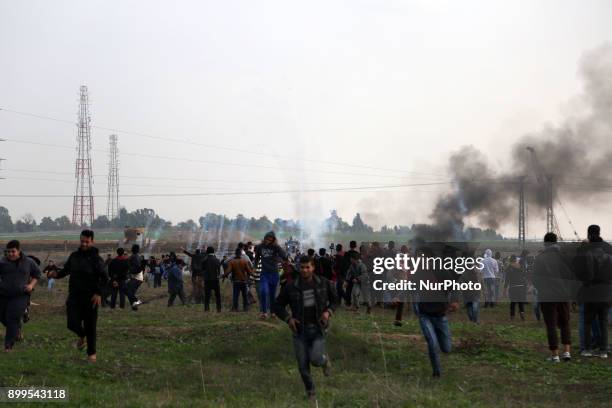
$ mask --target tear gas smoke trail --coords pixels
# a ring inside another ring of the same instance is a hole
[[[164,224],[160,223],[153,233],[149,238],[149,244],[147,248],[146,252],[148,257],[153,251],[155,245],[161,236],[163,232],[164,228]]]
[[[200,231],[198,239],[197,246],[198,248],[202,248],[202,244],[204,231],[204,225],[200,225]]]
[[[223,249],[222,254],[228,253],[229,246],[230,242],[231,239],[232,241],[232,234],[235,230],[236,223],[236,219],[234,217],[230,222],[229,226],[226,230],[225,232],[226,238],[223,245]]]
[[[192,228],[188,233],[188,237],[187,244],[185,248],[189,251],[191,252],[193,246],[195,235],[195,229]],[[190,260],[189,256],[185,254],[184,256],[183,254],[183,260],[187,265],[190,261]]]
[[[223,256],[225,253],[221,251],[221,247],[223,240],[223,230],[225,218],[225,214],[222,214],[220,219],[219,228],[218,226],[217,249],[218,247],[220,254],[218,255]]]

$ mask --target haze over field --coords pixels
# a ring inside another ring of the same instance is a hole
[[[97,215],[105,213],[108,136],[114,128],[119,136],[121,204],[131,209],[149,207],[174,223],[209,212],[302,219],[315,223],[334,209],[348,221],[358,211],[373,226],[430,222],[432,213],[469,225],[494,226],[506,235],[516,236],[515,186],[483,182],[469,185],[476,176],[511,178],[531,170],[523,147],[533,145],[547,171],[563,176],[557,193],[565,208],[555,207],[563,236],[572,237],[568,216],[583,237],[587,224],[598,222],[605,237],[612,237],[612,216],[608,210],[612,183],[609,136],[612,132],[612,3],[605,1],[371,1],[297,2],[236,0],[225,2],[75,2],[0,2],[0,109],[0,157],[6,159],[1,166],[0,194],[59,194],[60,198],[0,198],[0,205],[7,207],[14,219],[28,212],[37,217],[71,215],[76,128],[69,123],[18,114],[12,110],[76,122],[79,86],[86,83],[90,92],[92,125],[109,129],[92,128]],[[535,191],[531,191],[528,236],[541,235],[545,224]],[[259,192],[263,194],[183,197],[130,197],[126,195],[201,192]],[[381,187],[367,190],[314,191],[362,186]],[[264,194],[273,191],[294,191],[281,194]]]

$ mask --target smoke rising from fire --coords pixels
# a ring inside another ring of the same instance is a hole
[[[553,190],[555,197],[562,196],[564,201],[577,202],[595,202],[599,194],[612,188],[612,181],[608,181],[608,175],[612,173],[612,145],[609,140],[612,135],[612,44],[605,44],[584,54],[581,60],[579,71],[583,86],[583,94],[579,97],[584,109],[584,113],[569,115],[556,126],[549,126],[537,132],[523,136],[512,148],[508,160],[508,168],[496,170],[490,165],[492,161],[487,154],[470,145],[462,147],[450,156],[448,170],[453,181],[452,190],[439,198],[430,216],[441,238],[462,238],[466,218],[474,219],[481,227],[497,228],[502,224],[515,221],[517,216],[518,181],[521,176],[527,176],[525,190],[527,204],[530,210],[541,211],[546,202],[544,190],[536,179],[533,162],[527,147],[531,147],[535,150],[543,171],[553,177]]]

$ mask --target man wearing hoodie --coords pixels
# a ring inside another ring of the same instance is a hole
[[[533,283],[537,290],[540,306],[546,327],[549,348],[552,353],[548,360],[554,363],[560,362],[559,349],[559,338],[557,332],[557,326],[561,334],[561,340],[564,350],[561,358],[565,361],[571,361],[570,347],[571,343],[570,312],[570,302],[573,298],[573,277],[568,260],[564,258],[559,247],[556,234],[550,232],[544,235],[544,250],[535,258]]]
[[[262,243],[256,247],[255,254],[255,264],[261,263],[260,288],[260,317],[266,319],[270,311],[274,310],[274,301],[279,281],[279,264],[281,260],[287,260],[287,253],[279,246],[274,232],[271,231],[265,234],[265,235]]]
[[[592,225],[587,228],[588,242],[583,243],[578,249],[573,264],[575,275],[582,283],[578,296],[578,301],[584,305],[584,338],[585,348],[581,354],[585,357],[594,356],[607,359],[608,335],[607,317],[610,303],[612,301],[612,247],[601,238],[599,225]],[[594,321],[599,322],[600,334],[598,345],[592,342],[591,329]]]
[[[111,291],[111,295],[110,308],[113,309],[116,307],[117,296],[119,295],[120,300],[119,304],[121,309],[125,309],[126,287],[126,283],[129,271],[129,263],[128,258],[123,248],[118,248],[116,252],[117,256],[109,263],[108,268]]]
[[[485,286],[485,308],[495,306],[496,279],[499,272],[499,266],[496,260],[492,257],[492,253],[491,249],[486,249],[484,255],[483,263],[483,267],[480,272],[481,272]]]
[[[98,312],[98,308],[101,304],[102,291],[108,280],[103,261],[99,254],[98,249],[94,247],[94,231],[85,229],[80,233],[80,248],[70,255],[62,270],[51,273],[53,278],[61,278],[70,275],[68,294],[66,304],[68,328],[78,336],[77,347],[80,351],[87,347],[88,360],[93,363],[97,361],[96,350],[96,331]]]
[[[33,259],[26,256],[20,249],[20,243],[16,240],[12,240],[6,246],[6,256],[0,260],[0,321],[6,328],[4,345],[4,349],[7,353],[11,351],[20,333],[22,320],[29,301],[29,297],[41,276],[40,269]]]

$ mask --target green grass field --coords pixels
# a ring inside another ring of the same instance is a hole
[[[65,282],[61,282],[58,292],[49,295],[42,287],[35,292],[32,320],[24,327],[25,340],[17,345],[15,352],[0,357],[0,386],[50,386],[68,388],[71,406],[240,407],[290,407],[315,406],[306,401],[294,358],[289,331],[285,324],[275,320],[259,321],[255,311],[247,313],[204,313],[200,306],[166,308],[165,289],[142,288],[142,298],[147,302],[139,311],[102,309],[99,318],[98,364],[87,364],[84,353],[74,349],[75,338],[65,327],[64,307]],[[332,376],[327,378],[314,368],[319,407],[509,407],[610,406],[612,399],[612,361],[579,358],[574,352],[574,361],[553,366],[544,361],[547,356],[544,327],[529,314],[526,323],[508,321],[506,304],[492,310],[482,310],[482,325],[468,323],[463,309],[450,316],[454,350],[442,357],[443,377],[433,381],[424,343],[414,316],[408,313],[403,327],[393,327],[393,311],[376,308],[370,317],[341,309],[334,317],[326,343],[334,365]],[[573,326],[577,324],[577,314],[572,314]],[[226,282],[224,294],[231,293]]]

